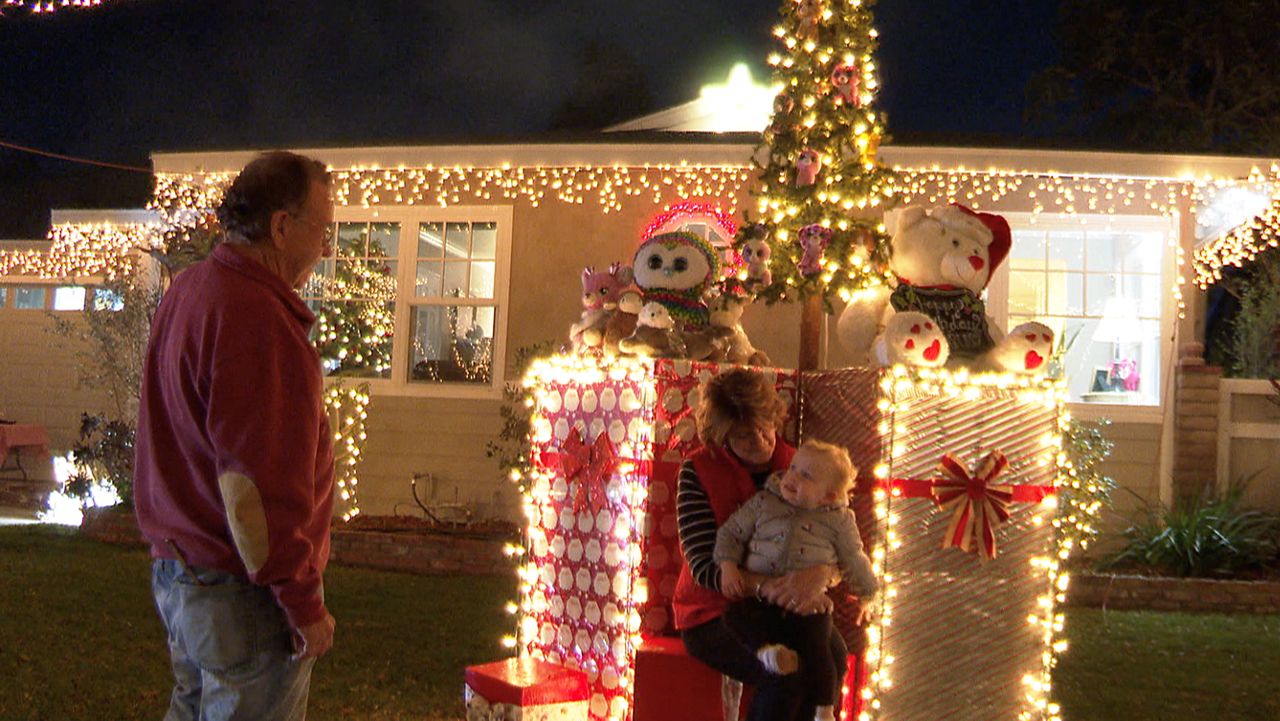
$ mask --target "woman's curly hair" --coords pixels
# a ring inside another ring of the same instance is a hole
[[[280,211],[298,212],[305,204],[314,182],[328,186],[330,178],[327,169],[320,161],[287,151],[271,151],[260,154],[243,169],[227,190],[216,212],[216,216],[225,234],[225,240],[232,243],[249,244],[263,241],[269,237],[271,216]]]
[[[706,446],[723,447],[727,437],[733,427],[740,424],[758,427],[765,426],[779,427],[787,416],[787,405],[779,396],[773,384],[764,374],[743,368],[735,368],[711,378],[702,386],[700,403],[695,411],[695,415],[699,436]]]

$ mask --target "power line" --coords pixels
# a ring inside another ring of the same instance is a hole
[[[55,153],[25,146],[15,144],[0,140],[0,147],[27,153],[70,162],[141,173],[152,174],[152,169],[143,167],[124,165]]]

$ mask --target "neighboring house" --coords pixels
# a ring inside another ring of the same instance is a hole
[[[370,268],[393,283],[379,285],[364,326],[373,329],[357,346],[377,346],[377,358],[338,367],[371,383],[372,394],[358,496],[364,513],[388,514],[413,506],[408,482],[415,471],[434,474],[436,501],[465,501],[485,514],[516,516],[518,493],[484,454],[485,443],[499,433],[502,385],[515,381],[515,350],[546,341],[563,342],[578,313],[581,268],[628,261],[645,230],[687,227],[723,244],[754,201],[747,192],[757,135],[685,132],[706,116],[697,101],[582,142],[371,148],[301,149],[335,169],[339,257],[322,262],[318,275],[332,282],[312,284],[303,295],[319,301],[337,281]],[[1082,419],[1109,418],[1116,449],[1105,470],[1143,499],[1169,501],[1178,464],[1189,462],[1175,451],[1178,350],[1198,338],[1200,295],[1180,279],[1191,274],[1182,264],[1198,244],[1221,231],[1197,220],[1231,228],[1256,210],[1223,204],[1269,200],[1269,191],[1246,179],[1268,161],[1246,158],[893,145],[879,150],[885,164],[903,169],[909,203],[941,204],[952,200],[1007,216],[1014,229],[1014,252],[991,283],[987,309],[1006,328],[1028,318],[1042,319],[1073,344],[1065,356],[1072,414]],[[152,156],[163,197],[197,197],[201,188],[240,169],[253,151],[159,154]],[[793,366],[797,357],[799,307],[787,305],[749,308],[744,323],[753,341],[780,365]],[[0,407],[38,408],[48,390],[8,381],[0,391]],[[824,333],[826,367],[849,365],[849,355],[831,338],[835,315]],[[0,307],[0,339],[19,325],[22,314],[8,298]],[[0,276],[0,287],[23,288],[28,281]],[[1188,292],[1186,311],[1179,306],[1178,292]]]

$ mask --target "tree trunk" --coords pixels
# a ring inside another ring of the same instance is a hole
[[[819,294],[814,294],[806,299],[803,304],[800,328],[800,336],[798,368],[801,371],[818,369],[820,360],[820,344],[822,325],[824,318],[823,297]]]

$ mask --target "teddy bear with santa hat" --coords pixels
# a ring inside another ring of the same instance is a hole
[[[965,367],[977,371],[1007,371],[1032,374],[1044,373],[1053,349],[1053,331],[1037,321],[1021,324],[1006,336],[986,312],[982,295],[996,268],[1006,259],[1013,241],[1008,222],[999,215],[977,212],[955,204],[936,207],[910,206],[886,213],[885,223],[891,234],[891,286],[860,295],[845,308],[838,323],[838,338],[854,354],[868,353],[880,365],[902,364],[926,367]]]

